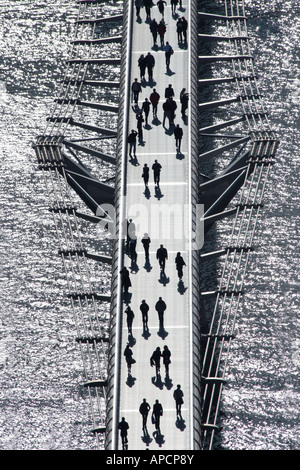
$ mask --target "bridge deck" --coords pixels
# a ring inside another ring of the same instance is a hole
[[[140,76],[138,65],[139,56],[150,51],[154,55],[156,63],[153,74],[153,83],[148,82],[147,72],[138,103],[140,109],[144,100],[149,97],[154,88],[160,95],[157,120],[153,120],[151,108],[148,127],[143,122],[143,144],[137,144],[136,160],[128,158],[126,165],[126,183],[125,216],[132,219],[136,225],[137,241],[137,261],[135,265],[126,253],[124,257],[124,265],[129,269],[132,286],[129,290],[129,296],[124,298],[123,305],[119,407],[119,422],[123,416],[129,425],[128,436],[128,449],[144,449],[148,447],[153,450],[161,448],[165,450],[192,449],[193,436],[192,423],[192,396],[191,359],[190,276],[189,245],[188,238],[183,235],[183,226],[188,227],[189,221],[189,211],[183,212],[183,204],[189,204],[190,192],[189,176],[190,166],[188,150],[188,125],[183,122],[180,110],[179,93],[185,87],[188,92],[189,68],[189,49],[178,43],[176,29],[177,16],[183,16],[188,20],[188,5],[177,11],[178,15],[173,16],[169,4],[165,9],[165,21],[167,29],[164,40],[169,42],[175,51],[171,58],[170,71],[166,69],[164,52],[160,46],[159,35],[157,41],[158,46],[153,48],[153,40],[145,14],[145,9],[140,10],[142,21],[138,22],[133,9],[133,25],[130,84]],[[175,121],[183,130],[181,152],[177,152],[172,128],[166,120],[164,129],[162,107],[165,89],[170,83],[174,88],[177,107]],[[150,367],[150,357],[158,345],[162,351],[165,344],[171,350],[171,361],[169,379],[165,375],[165,368],[161,363],[161,376],[158,380],[155,376],[155,367]],[[180,209],[183,220],[170,220],[166,215],[162,225],[166,233],[156,233],[159,218],[154,215],[159,206],[166,205],[170,207],[176,204]],[[155,427],[151,421],[152,407],[157,398],[163,407],[163,415],[161,419],[160,435],[155,434]],[[184,403],[182,407],[182,420],[176,420],[176,411],[173,393],[179,383],[184,393]],[[165,276],[161,273],[155,253],[161,243],[168,249],[168,259],[166,263]],[[163,331],[159,331],[159,323],[155,305],[160,295],[167,305]],[[144,298],[149,306],[149,333],[144,335],[141,313],[139,307]],[[123,353],[128,340],[133,352],[133,356],[136,361],[129,377]],[[142,417],[138,411],[144,397],[151,407],[148,417],[146,433],[142,429]],[[151,166],[156,158],[162,167],[160,189],[155,188]],[[183,280],[179,283],[174,259],[179,250],[185,261]],[[128,303],[135,314],[131,339],[128,335],[125,310]],[[149,264],[145,263],[145,257],[141,238],[146,231],[151,239]],[[128,130],[136,129],[136,110],[132,101],[129,107]],[[149,190],[146,194],[141,174],[144,162],[150,167]],[[159,23],[161,16],[156,5],[150,13]],[[117,437],[117,448],[122,449],[121,438]],[[170,237],[166,234],[170,228]]]

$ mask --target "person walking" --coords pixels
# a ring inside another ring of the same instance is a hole
[[[168,258],[168,253],[166,248],[164,248],[162,244],[161,244],[159,249],[157,250],[156,257],[157,258],[161,269],[164,274],[165,268],[165,263]]]
[[[157,6],[161,15],[162,15],[163,18],[164,16],[164,12],[165,4],[167,7],[167,2],[163,0],[159,0],[157,3]]]
[[[160,361],[162,356],[161,352],[160,347],[157,347],[153,353],[150,359],[150,364],[152,368],[155,364],[156,373],[156,377],[157,379],[160,374]]]
[[[159,325],[159,329],[162,330],[164,329],[164,313],[167,307],[165,302],[162,299],[162,297],[159,297],[159,299],[156,303],[155,308],[158,313]]]
[[[161,434],[160,427],[160,419],[162,415],[163,417],[163,408],[161,404],[157,398],[155,401],[155,403],[153,406],[152,416],[154,420],[155,424],[155,428],[158,434]]]
[[[149,52],[148,53],[145,59],[146,63],[146,67],[148,71],[148,80],[149,82],[153,80],[153,69],[155,65],[155,59],[153,55]]]
[[[175,112],[177,108],[177,105],[175,100],[171,97],[169,98],[170,104],[170,125],[173,125],[174,123],[175,116]]]
[[[165,54],[165,58],[166,66],[167,70],[169,70],[170,64],[170,59],[174,52],[172,46],[168,43],[170,42],[166,42],[166,45],[164,47]]]
[[[186,264],[182,257],[180,252],[178,252],[175,259],[176,268],[178,275],[179,279],[181,280],[183,276],[183,266],[187,265]]]
[[[176,147],[178,152],[180,152],[181,142],[183,135],[183,131],[181,127],[180,127],[178,123],[174,130],[174,134]]]
[[[167,345],[165,345],[163,351],[162,355],[163,359],[163,363],[165,367],[166,377],[169,377],[169,366],[171,363],[170,356],[171,358],[171,353]]]
[[[145,398],[144,398],[139,408],[139,412],[141,413],[142,417],[142,428],[144,431],[147,427],[147,420],[148,414],[151,409],[151,407],[147,402]]]
[[[150,96],[150,98],[149,98],[152,105],[153,117],[157,118],[157,107],[160,99],[160,95],[157,93],[156,89],[153,89],[153,91]]]
[[[181,112],[182,118],[183,118],[187,116],[186,115],[185,113],[188,107],[189,95],[186,91],[186,90],[187,89],[183,88],[180,93]]]
[[[140,82],[139,84],[137,77],[136,79],[135,77],[133,84],[132,82],[132,87],[131,87],[133,95],[133,101],[134,101],[136,105],[138,102],[139,92],[140,94],[142,90]]]
[[[142,105],[142,112],[144,112],[145,118],[145,124],[148,125],[148,117],[150,109],[150,102],[147,97],[146,99],[145,97],[145,99]]]
[[[136,233],[135,235],[136,229],[136,227],[132,219],[128,219],[130,220],[127,220],[127,229],[126,233],[127,241],[127,246],[129,246],[130,239],[135,238],[136,238]]]
[[[174,90],[172,86],[172,84],[169,84],[167,88],[166,86],[165,93],[165,97],[166,99],[170,98],[174,98],[175,95]]]
[[[178,384],[176,389],[174,390],[173,397],[175,399],[176,407],[176,413],[182,420],[181,411],[181,407],[184,402],[183,401],[183,397],[184,395],[180,385]]]
[[[129,335],[132,335],[132,328],[134,316],[135,316],[133,310],[132,310],[129,305],[125,310],[126,315],[127,319],[127,326]]]
[[[183,33],[183,25],[182,18],[178,18],[176,25],[176,29],[178,41],[178,43],[182,43]]]
[[[140,306],[140,310],[142,314],[143,329],[145,330],[148,329],[148,316],[149,306],[144,299],[142,302]]]
[[[142,114],[141,112],[136,115],[137,123],[138,136],[139,142],[142,142],[143,140],[143,129],[142,124],[144,121],[144,119]]]
[[[154,47],[157,43],[158,27],[158,25],[155,19],[153,19],[150,24],[150,28],[149,26],[153,39],[153,45]]]
[[[177,3],[178,5],[178,0],[171,0],[171,10],[173,15],[175,15],[176,11]]]
[[[136,155],[136,143],[137,133],[135,130],[131,130],[131,132],[128,137],[127,140],[127,141],[129,144],[129,155],[131,158],[132,154],[132,149],[135,157]]]
[[[141,54],[138,60],[138,66],[140,70],[140,78],[141,80],[145,80],[146,63],[146,59],[144,55],[145,54]]]
[[[125,294],[127,294],[129,289],[130,286],[131,288],[131,282],[128,269],[124,266],[120,272],[121,276],[121,281],[122,287],[123,289]]]
[[[161,49],[164,45],[164,39],[166,31],[166,26],[164,20],[161,20],[158,25],[158,34],[160,38],[160,41]]]
[[[137,254],[136,249],[137,239],[135,238],[130,238],[129,243],[129,248],[130,256],[133,262],[136,262],[137,258]]]
[[[163,107],[163,127],[165,127],[165,122],[167,118],[169,121],[169,126],[170,128],[171,116],[171,105],[169,97],[163,104],[162,109]]]
[[[145,189],[148,187],[149,177],[149,166],[148,168],[147,163],[145,163],[143,167],[143,169],[142,178],[144,179]]]
[[[144,2],[143,2],[145,7],[146,13],[146,20],[152,19],[151,18],[151,14],[152,0],[144,0]]]
[[[187,34],[188,24],[187,20],[183,17],[182,18],[182,32],[185,44],[187,43]]]
[[[123,451],[128,449],[128,432],[129,426],[124,417],[122,417],[122,419],[120,423],[118,424],[118,428],[120,431],[120,433],[122,444]]]
[[[154,177],[154,182],[159,188],[160,178],[160,174],[162,167],[159,162],[155,159],[155,161],[153,165],[152,166],[153,173]]]
[[[136,14],[137,19],[140,19],[140,11],[143,6],[143,0],[135,0]]]
[[[143,245],[145,253],[145,258],[147,262],[149,259],[149,249],[151,241],[150,237],[149,237],[148,233],[144,233],[144,235],[141,241]]]
[[[128,375],[131,375],[131,366],[136,362],[134,358],[133,359],[133,354],[132,350],[129,345],[130,344],[127,344],[123,354],[124,354],[127,365],[128,371]]]

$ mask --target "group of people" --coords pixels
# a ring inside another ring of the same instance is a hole
[[[166,26],[164,19],[166,1],[160,0],[156,4],[162,17],[159,22],[151,18],[152,0],[135,0],[137,19],[140,19],[141,8],[145,7],[146,14],[153,40],[153,44],[157,46],[157,39],[160,38],[160,46],[164,49],[167,72],[169,70],[171,57],[173,53],[173,47],[165,40]],[[137,139],[143,141],[143,123],[148,124],[149,114],[152,106],[153,119],[157,119],[157,113],[160,96],[155,87],[147,98],[145,98],[139,111],[136,115],[137,123],[137,130],[132,129],[128,137],[129,151],[129,157],[136,156],[136,149]],[[162,106],[163,114],[163,126],[169,121],[169,128],[174,125],[174,134],[177,151],[181,151],[181,141],[183,137],[183,131],[179,124],[174,124],[175,114],[177,107],[173,86],[169,83],[164,94],[165,100]],[[136,77],[131,86],[132,100],[137,106],[142,88],[141,82],[143,82],[147,72],[149,82],[153,82],[153,73],[156,63],[154,55],[149,52],[145,54],[141,54],[138,60],[138,65],[140,72],[140,82]],[[155,367],[156,380],[159,380],[161,369],[161,360],[165,369],[166,380],[169,376],[169,370],[171,363],[171,352],[166,343],[161,350],[158,345],[149,357],[150,367]],[[133,262],[137,261],[137,240],[134,222],[130,218],[126,223],[126,246]],[[162,165],[156,158],[151,166],[144,162],[142,176],[146,188],[148,188],[150,168],[153,172],[154,183],[159,189]],[[163,407],[157,398],[153,404],[151,416],[157,435],[160,435],[160,421],[163,414]],[[154,305],[158,316],[158,331],[164,331],[165,313],[167,309],[167,304],[160,296]],[[168,257],[168,251],[161,243],[156,252],[156,257],[161,273],[165,274],[166,264]],[[182,421],[181,410],[184,395],[179,383],[173,393],[176,406],[176,418]],[[144,298],[139,306],[144,333],[149,330],[148,325],[150,308]],[[136,362],[133,356],[133,350],[128,341],[123,353],[127,366],[128,376],[131,376],[132,367]],[[147,420],[151,407],[145,398],[138,409],[142,417],[142,430],[147,433]],[[177,19],[176,30],[179,43],[186,40],[187,22],[183,17]],[[126,296],[131,285],[129,270],[124,266],[120,272],[123,292]],[[123,417],[119,425],[123,448],[128,449],[128,433],[129,425]],[[132,331],[135,314],[130,305],[125,307],[126,320],[129,337],[132,337]],[[183,120],[188,106],[189,95],[184,87],[180,93],[179,98]],[[175,264],[179,280],[182,280],[185,262],[179,251],[175,258]],[[146,262],[149,262],[149,252],[151,241],[149,234],[145,233],[141,240],[144,250]],[[171,0],[172,15],[175,15],[178,5],[182,8],[182,2],[177,0]]]
[[[161,403],[156,399],[153,405],[151,416],[153,425],[154,424],[157,435],[161,435],[160,425],[160,421],[164,411]],[[142,427],[144,434],[148,433],[147,426],[147,421],[149,413],[151,410],[151,406],[144,397],[143,400],[139,407],[139,411],[142,416]],[[183,400],[184,394],[179,383],[173,393],[173,397],[175,401],[176,411],[176,415],[178,419],[182,419],[181,411],[181,407],[184,402]],[[128,433],[129,425],[124,416],[122,419],[117,427],[119,428],[121,437],[123,449],[127,450],[128,446]]]

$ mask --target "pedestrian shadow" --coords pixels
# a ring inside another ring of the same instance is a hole
[[[174,72],[169,68],[168,68],[165,73],[165,75],[170,76],[174,75],[176,72]]]
[[[152,127],[148,122],[146,125],[145,123],[144,129],[149,130],[153,129],[152,128]]]
[[[165,385],[168,390],[169,390],[173,387],[173,383],[169,376],[167,375],[165,378]]]
[[[165,435],[163,435],[158,431],[154,431],[153,434],[153,436],[157,445],[160,447],[165,443],[164,436]]]
[[[184,123],[184,125],[188,125],[188,116],[184,115],[182,115],[182,119]]]
[[[133,378],[131,374],[129,374],[127,378],[126,383],[130,388],[134,386],[136,379],[134,376]]]
[[[128,336],[128,343],[130,347],[132,347],[136,344],[136,340],[133,336],[131,332]]]
[[[185,422],[185,420],[181,417],[177,417],[175,424],[177,428],[181,430],[182,431],[184,431],[186,427]]]
[[[147,272],[151,272],[152,268],[151,264],[150,264],[149,260],[146,260],[144,267],[145,268]]]
[[[133,273],[137,273],[139,271],[139,267],[138,266],[136,260],[132,260],[131,258],[130,272]]]
[[[156,377],[152,377],[152,381],[153,385],[154,385],[161,390],[163,390],[164,383],[162,382],[160,374],[159,373]]]
[[[189,287],[185,287],[183,282],[181,279],[178,283],[177,291],[182,295],[185,293],[188,288]]]
[[[185,156],[181,151],[177,151],[176,154],[176,159],[181,160],[182,160],[186,157]]]
[[[136,155],[135,154],[134,159],[131,155],[129,161],[133,166],[139,166],[140,164],[137,159]]]
[[[144,434],[145,435],[141,436],[141,437],[142,443],[143,441],[146,445],[147,446],[151,445],[150,444],[153,440],[149,434],[147,428],[145,428],[143,430]]]
[[[166,276],[164,272],[162,271],[161,271],[159,280],[157,281],[160,283],[164,285],[165,286],[170,282],[170,278]]]
[[[147,199],[150,199],[151,195],[148,185],[145,189],[144,194]]]
[[[139,139],[138,144],[140,146],[145,146],[145,142],[146,143],[143,139]]]
[[[157,126],[161,125],[161,121],[156,117],[154,117],[152,121],[152,124]]]
[[[138,104],[136,102],[133,106],[132,104],[132,109],[136,114],[140,112],[141,112],[141,110]]]
[[[146,328],[144,327],[142,335],[142,338],[143,336],[145,340],[149,340],[148,339],[151,335],[150,331],[149,330],[147,326]]]
[[[155,186],[155,192],[154,197],[158,199],[159,200],[163,197],[165,196],[163,195],[159,186]]]
[[[161,48],[157,45],[159,44],[154,44],[151,49],[154,51],[157,51]]]
[[[157,331],[157,335],[163,339],[163,340],[167,337],[169,333],[163,328],[160,328],[158,332]]]
[[[132,293],[126,292],[128,293],[123,293],[123,299],[125,304],[128,305],[130,302],[131,304]]]

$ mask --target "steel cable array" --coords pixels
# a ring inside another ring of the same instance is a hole
[[[72,63],[70,59],[79,58],[79,49],[73,40],[65,73],[55,105],[47,122],[43,135],[38,138],[35,147],[37,156],[43,175],[45,188],[53,217],[56,234],[59,245],[59,250],[64,268],[77,336],[76,340],[79,346],[84,372],[84,385],[88,394],[93,426],[91,430],[96,437],[97,449],[103,448],[106,414],[107,358],[107,347],[108,335],[106,331],[108,321],[103,312],[99,312],[95,290],[92,285],[90,271],[78,224],[75,205],[68,181],[61,146],[66,130],[72,119],[88,68],[88,62]],[[85,58],[90,58],[92,54],[92,42],[95,38],[95,33],[97,24],[94,20],[99,17],[98,2],[80,2],[77,17],[75,24],[74,39],[79,36],[81,20],[92,23],[91,32],[87,31],[89,42],[88,52],[84,51]],[[111,298],[107,295],[99,296],[105,301]],[[65,108],[62,112],[62,105],[66,103]]]
[[[241,87],[245,94],[240,100],[251,137],[252,145],[243,184],[240,190],[240,195],[227,249],[217,292],[202,365],[202,372],[204,383],[202,413],[203,421],[203,448],[212,449],[215,432],[218,428],[217,423],[221,397],[232,339],[234,334],[239,304],[244,284],[246,268],[249,258],[255,230],[272,161],[278,143],[274,134],[270,129],[266,114],[263,108],[254,74],[252,58],[243,60],[237,59],[231,60],[236,84],[241,97]],[[246,23],[245,14],[244,0],[239,1],[225,0],[225,17],[233,16],[240,17],[232,21],[226,21],[228,35],[232,36],[230,43],[231,52],[237,55],[240,51],[235,37],[237,32],[242,37],[242,20],[247,37]],[[242,64],[246,69],[246,76],[250,77],[249,68],[254,79],[255,93],[250,79],[243,78]],[[250,52],[248,38],[246,38],[247,51],[244,50],[243,41],[241,47],[242,56]],[[248,97],[246,85],[249,85],[251,98]],[[246,109],[245,102],[250,111]]]

